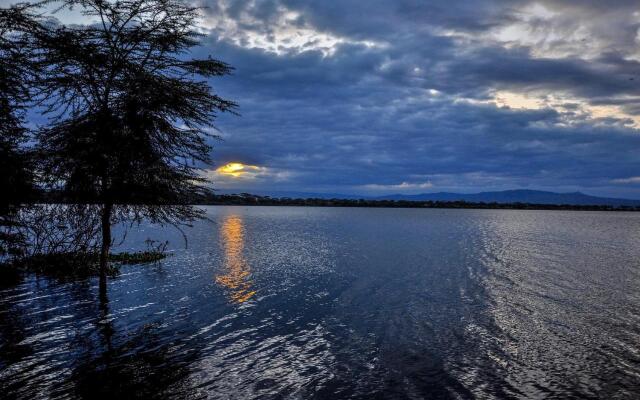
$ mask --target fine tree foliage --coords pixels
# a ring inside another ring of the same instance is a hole
[[[29,39],[18,29],[23,26],[32,26],[35,22],[29,14],[27,6],[0,9],[0,187],[3,193],[0,197],[0,257],[19,254],[24,248],[23,237],[19,231],[18,214],[24,203],[32,198],[34,192],[31,156],[24,147],[28,131],[23,125],[24,108],[30,97],[29,83],[37,69],[29,53]]]
[[[233,111],[235,104],[214,94],[206,79],[231,73],[228,64],[212,59],[190,59],[187,51],[198,44],[201,34],[196,30],[200,10],[177,0],[127,0],[123,1],[69,0],[62,5],[78,9],[95,23],[79,26],[50,25],[35,34],[38,48],[45,49],[40,56],[46,70],[39,81],[40,95],[53,123],[39,133],[43,169],[51,186],[62,190],[68,202],[99,204],[101,209],[102,240],[100,266],[104,278],[111,241],[111,225],[126,220],[181,224],[203,216],[201,211],[189,205],[194,199],[207,194],[206,181],[195,166],[209,162],[210,146],[206,140],[213,135],[213,122],[218,112]]]

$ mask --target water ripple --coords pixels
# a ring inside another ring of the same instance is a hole
[[[130,233],[121,250],[135,250],[148,236],[174,244],[173,255],[156,266],[126,266],[121,275],[110,281],[108,302],[99,302],[97,281],[62,282],[29,275],[16,285],[0,289],[0,390],[6,398],[27,399],[50,398],[273,398],[638,398],[640,391],[640,214],[540,211],[215,207],[207,209],[213,222],[201,222],[188,232],[189,248],[184,250],[179,232],[150,227]]]

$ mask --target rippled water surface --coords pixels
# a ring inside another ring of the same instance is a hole
[[[612,213],[545,211],[248,207],[208,207],[211,220],[187,230],[188,248],[176,230],[145,227],[129,234],[121,250],[143,248],[145,238],[169,240],[173,255],[157,265],[127,266],[108,286],[108,302],[99,302],[97,281],[63,282],[28,275],[17,283],[4,282],[0,288],[0,396],[4,398],[93,398],[106,393],[118,398],[432,398],[640,398],[640,213]]]

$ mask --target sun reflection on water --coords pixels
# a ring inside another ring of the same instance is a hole
[[[244,243],[244,229],[243,222],[240,216],[232,215],[227,217],[221,227],[220,234],[224,248],[225,262],[225,273],[216,276],[215,281],[229,290],[229,296],[231,301],[238,304],[246,302],[254,296],[256,291],[252,289],[252,282],[250,278],[251,270],[243,255]]]

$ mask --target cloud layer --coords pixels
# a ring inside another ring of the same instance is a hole
[[[215,143],[213,156],[217,163],[210,172],[215,187],[248,190],[284,190],[355,193],[495,190],[517,188],[532,188],[565,191],[581,190],[593,194],[640,197],[640,130],[640,3],[634,1],[562,0],[549,1],[499,0],[455,1],[255,0],[201,0],[207,8],[202,22],[207,35],[196,55],[219,58],[236,67],[235,75],[212,81],[217,92],[240,103],[240,117],[225,115],[217,121],[223,140]],[[261,168],[236,177],[220,176],[214,169],[233,161]]]

